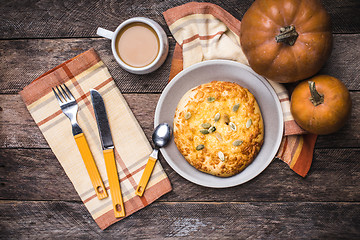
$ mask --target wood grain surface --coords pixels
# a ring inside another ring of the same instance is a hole
[[[251,181],[236,187],[220,189],[207,188],[191,183],[176,173],[160,155],[160,161],[171,182],[173,190],[149,206],[102,231],[98,227],[89,214],[21,99],[19,91],[40,75],[61,63],[93,47],[106,65],[150,142],[152,133],[155,108],[161,93],[167,84],[175,42],[166,25],[162,15],[163,11],[189,1],[126,0],[122,1],[107,0],[93,1],[34,0],[30,1],[9,0],[1,2],[0,13],[0,228],[0,239],[199,239],[360,239],[360,60],[360,0],[321,0],[331,17],[334,42],[332,54],[319,73],[331,75],[342,80],[349,89],[353,104],[351,117],[340,131],[326,136],[319,136],[316,143],[311,169],[305,178],[298,176],[283,161],[275,160],[261,174]],[[98,26],[113,30],[123,21],[134,16],[145,16],[157,21],[165,30],[168,35],[170,50],[166,62],[155,72],[141,76],[128,73],[119,67],[111,53],[110,41],[95,35]],[[222,7],[240,20],[254,0],[212,0],[211,2]]]
[[[5,216],[2,220],[4,228],[3,234],[7,236],[14,235],[14,231],[23,238],[33,239],[35,235],[38,239],[149,239],[148,235],[153,239],[356,239],[359,233],[358,228],[360,219],[359,204],[348,202],[344,203],[288,202],[240,202],[236,203],[230,202],[219,203],[197,202],[183,202],[173,203],[157,202],[130,216],[118,224],[114,224],[104,231],[99,230],[89,214],[84,214],[86,210],[82,203],[61,201],[44,202],[40,201],[0,201],[0,210]]]
[[[0,11],[1,20],[0,31],[2,39],[25,38],[57,38],[80,37],[96,37],[96,28],[101,27],[114,31],[120,23],[129,18],[137,16],[141,16],[148,17],[158,22],[166,31],[170,36],[170,33],[163,18],[162,13],[170,8],[181,5],[190,1],[180,0],[175,1],[171,0],[162,1],[150,0],[125,0],[121,1],[109,0],[94,1],[88,0],[75,1],[67,0],[66,1],[60,0],[47,1],[41,0],[27,1],[15,0],[3,2]],[[332,29],[334,33],[359,33],[360,29],[360,17],[356,9],[360,9],[360,2],[357,0],[323,0],[323,5],[330,14],[332,22]],[[240,20],[253,1],[251,0],[215,0],[210,2],[218,5]]]
[[[161,156],[160,161],[170,179],[173,188],[172,192],[162,197],[161,201],[173,202],[182,201],[214,201],[218,202],[261,201],[300,201],[319,202],[358,201],[360,196],[358,180],[360,168],[357,157],[360,153],[360,149],[316,149],[311,169],[305,180],[292,171],[286,164],[279,160],[274,160],[264,172],[250,182],[236,187],[221,189],[212,189],[196,185],[186,180],[173,171]],[[70,181],[53,154],[50,149],[6,149],[1,151],[0,158],[7,161],[1,161],[0,176],[2,184],[0,195],[2,200],[10,199],[25,200],[37,200],[41,201],[52,200],[81,201]]]
[[[124,93],[161,93],[167,84],[170,70],[171,60],[175,44],[173,38],[169,37],[170,50],[167,60],[159,69],[152,73],[144,75],[136,75],[127,72],[120,67],[115,60],[112,54],[110,40],[97,38],[75,39],[38,39],[16,40],[6,40],[0,41],[0,64],[2,67],[0,74],[0,93],[9,93],[14,94],[18,92],[36,78],[61,63],[91,48],[94,48],[108,68],[118,87]],[[319,73],[320,74],[327,74],[341,79],[350,90],[360,90],[360,86],[358,82],[360,78],[360,68],[357,60],[360,55],[360,34],[338,34],[334,36],[334,44],[332,53],[330,57]]]

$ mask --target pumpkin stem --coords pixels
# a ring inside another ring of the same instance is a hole
[[[291,26],[281,27],[280,30],[280,34],[276,36],[275,35],[275,39],[277,43],[282,42],[290,46],[293,46],[295,43],[298,36],[298,34],[296,31],[294,26],[290,25]]]
[[[310,90],[311,96],[309,99],[315,107],[323,103],[324,101],[324,95],[319,93],[316,89],[315,84],[316,83],[312,81],[308,81]]]

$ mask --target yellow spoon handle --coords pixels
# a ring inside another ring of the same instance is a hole
[[[91,181],[94,189],[98,198],[99,199],[103,199],[108,197],[108,195],[95,162],[84,134],[85,133],[81,133],[74,136],[77,145],[83,160]]]
[[[125,217],[125,212],[123,200],[121,192],[120,186],[117,169],[115,161],[114,153],[114,149],[107,149],[103,151],[105,162],[107,174],[109,181],[110,190],[115,216],[116,218]]]
[[[149,158],[143,173],[138,186],[136,190],[136,195],[141,196],[139,197],[143,196],[144,192],[149,180],[156,162],[158,160],[152,157],[149,157]]]

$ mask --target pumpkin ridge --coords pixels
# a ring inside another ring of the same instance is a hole
[[[259,49],[259,47],[258,46],[254,46],[256,47],[248,48],[248,54],[249,56],[253,56],[255,51],[256,53]],[[270,61],[268,61],[270,65],[270,66],[273,65],[276,58],[279,57],[279,54],[281,50],[281,47],[278,47],[276,51],[275,57]],[[272,39],[269,39],[262,44],[263,45],[268,42],[272,41]],[[249,63],[253,61],[252,60],[248,58]],[[254,65],[250,68],[256,68],[256,65]],[[267,74],[268,70],[267,70],[265,70]],[[256,71],[258,70],[253,69]],[[270,67],[268,68],[269,69],[270,69]]]
[[[293,24],[299,25],[303,25],[307,22],[311,20],[311,19],[322,11],[321,7],[322,7],[321,3],[319,4],[313,4],[316,5],[316,9],[312,10],[310,17],[304,19],[300,21],[298,18],[299,14],[296,15],[298,16],[294,19]],[[309,10],[309,6],[313,7],[312,3],[311,5],[307,5],[310,3],[305,4],[304,2],[306,1],[299,1],[301,2],[300,5],[301,8],[298,9],[298,12],[300,12],[302,7],[304,12],[310,12]]]
[[[309,126],[311,126],[317,123],[316,118],[317,117],[316,113],[317,113],[314,106],[313,106],[311,110],[313,111],[311,111],[311,115],[308,125],[310,125],[306,127],[308,130]]]
[[[286,16],[285,11],[282,11],[280,12],[284,19],[284,24],[286,24],[282,27],[293,25],[294,25],[294,21],[298,14],[298,10],[299,6],[300,5],[302,1],[297,1],[299,0],[291,2],[291,4],[294,8],[295,9],[296,9],[293,14],[293,15],[289,21],[286,21]]]
[[[284,15],[283,11],[279,11],[279,14],[282,16],[283,20],[282,18],[283,25],[281,27],[292,25],[290,23],[288,24]]]
[[[281,22],[277,22],[273,17],[266,14],[266,9],[270,8],[269,7],[267,3],[267,1],[256,1],[255,0],[254,5],[256,7],[252,8],[259,12],[263,16],[265,16],[272,21],[272,23],[277,25],[279,28],[282,27],[283,23]],[[280,12],[281,9],[277,6],[275,6],[278,11]]]
[[[311,31],[312,32],[308,31],[307,32],[303,32],[299,33],[299,35],[302,34],[300,35],[314,34],[328,34],[328,31],[313,31],[315,32]]]
[[[271,42],[272,40],[273,39],[268,39],[266,40],[255,47],[254,47],[250,49],[255,49],[256,50],[260,47],[266,44],[267,43]]]
[[[267,68],[270,70],[267,70],[267,72],[272,69],[270,68],[275,64],[275,60],[280,57],[281,50],[281,46],[279,49],[278,47],[277,53],[275,57],[271,62],[271,65]],[[272,80],[271,78],[270,80]]]
[[[270,20],[273,24],[275,24],[279,27],[280,27],[282,26],[269,16],[260,11],[260,9],[256,9],[254,10],[253,8],[253,11],[258,13],[260,16],[265,17]],[[267,27],[266,29],[268,29]]]
[[[301,65],[300,67],[298,61],[292,61],[295,63],[296,69],[296,75],[299,75],[300,74],[299,69],[301,69]],[[293,56],[293,59],[297,59],[296,49],[291,47],[290,49],[291,49],[290,53],[291,52]]]
[[[295,13],[292,17],[292,19],[289,19],[289,23],[286,19],[285,11],[283,10],[278,12],[280,13],[280,14],[283,18],[284,25],[280,27],[285,27],[287,26],[294,25],[293,22],[294,24],[294,20],[297,15],[297,10]],[[297,9],[299,5],[302,2],[300,1],[294,1],[297,3],[295,7]],[[293,6],[295,5],[291,3],[292,7]]]

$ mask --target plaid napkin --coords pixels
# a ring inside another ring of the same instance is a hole
[[[54,86],[65,83],[76,99],[79,106],[77,120],[85,135],[106,189],[109,190],[109,185],[99,135],[89,92],[91,88],[98,90],[104,99],[115,148],[115,155],[125,209],[127,216],[144,207],[172,189],[169,181],[158,160],[155,167],[145,193],[141,198],[134,194],[152,149],[146,137],[119,90],[116,86],[106,67],[94,50],[90,49],[51,70],[38,78],[20,92],[23,99],[30,113],[43,134],[49,145],[74,186],[81,199],[99,227],[103,230],[120,219],[115,219],[110,193],[108,198],[99,201],[96,195],[79,151],[72,134],[70,121],[62,112],[52,90]]]
[[[203,3],[191,2],[165,11],[163,14],[171,32],[177,42],[174,51],[170,75],[170,80],[183,69],[201,61],[216,59],[224,59],[233,60],[248,65],[248,61],[241,48],[240,41],[240,34],[241,22],[219,6],[209,3]],[[271,81],[269,81],[279,98],[282,107],[284,119],[284,134],[281,145],[276,157],[287,163],[291,169],[300,175],[305,177],[309,170],[312,162],[313,151],[317,136],[312,134],[308,134],[296,124],[291,114],[290,109],[289,94],[285,87],[281,84]]]

